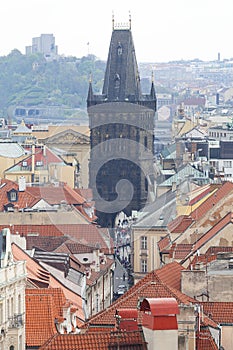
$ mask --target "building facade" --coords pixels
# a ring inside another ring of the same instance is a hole
[[[0,251],[1,255],[0,260],[0,330],[0,350],[21,350],[25,349],[25,295],[26,273],[26,265],[25,261],[14,262],[12,257],[10,233],[10,229],[3,229],[0,233]]]
[[[55,44],[55,38],[53,34],[41,34],[40,37],[36,37],[32,38],[32,45],[26,47],[26,54],[42,53],[44,54],[46,59],[53,59],[57,56],[58,52],[58,48]]]

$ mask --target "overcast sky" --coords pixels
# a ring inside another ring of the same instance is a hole
[[[217,60],[218,51],[221,55],[221,59],[233,57],[233,45],[232,41],[233,31],[233,0],[197,0],[193,1],[187,0],[156,0],[152,1],[120,0],[115,1],[105,0],[94,1],[80,0],[1,0],[0,5],[1,18],[0,23],[0,56],[9,54],[12,49],[17,48],[24,54],[26,46],[31,45],[33,38],[47,33],[54,34],[59,54],[70,55],[81,57],[90,53],[106,61],[108,52],[112,29],[112,13],[114,13],[115,22],[128,22],[130,10],[132,21],[132,31],[138,64],[142,62],[165,62],[174,60],[199,58],[203,60]]]

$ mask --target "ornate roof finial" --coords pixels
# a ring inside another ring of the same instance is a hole
[[[131,12],[129,10],[129,28],[131,31]]]
[[[152,69],[152,73],[151,80],[154,84],[154,71]]]
[[[114,12],[112,10],[112,30],[114,30]]]
[[[90,72],[89,79],[89,83],[92,83],[92,72]]]

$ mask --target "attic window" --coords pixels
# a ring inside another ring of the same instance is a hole
[[[18,200],[18,194],[16,190],[14,189],[10,190],[12,191],[7,192],[8,199],[10,202],[14,202]]]
[[[43,166],[43,162],[41,161],[36,161],[36,166]]]
[[[84,262],[87,262],[88,260],[87,256],[86,258],[85,256],[83,259]]]
[[[27,167],[27,161],[23,161],[22,164],[23,167]]]

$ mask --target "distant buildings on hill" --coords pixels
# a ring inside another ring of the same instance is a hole
[[[53,34],[41,34],[40,37],[36,37],[32,38],[32,45],[30,46],[26,46],[25,50],[26,54],[27,55],[35,53],[43,53],[46,59],[49,60],[55,60],[58,54],[58,47],[55,43],[55,38]]]

